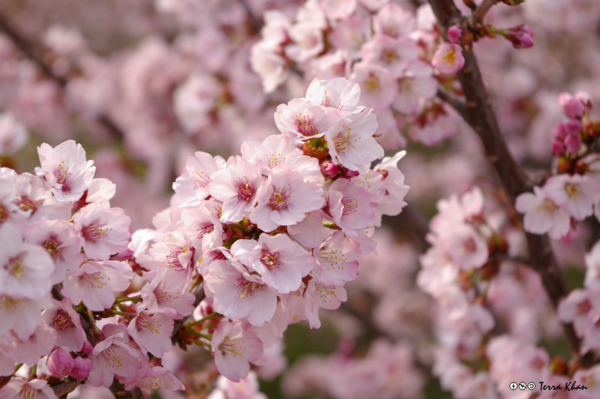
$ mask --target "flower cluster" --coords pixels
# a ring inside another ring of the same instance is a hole
[[[600,182],[595,165],[599,160],[598,146],[600,134],[600,124],[589,119],[589,112],[592,108],[592,101],[587,93],[579,92],[574,97],[566,93],[561,94],[559,100],[562,110],[569,120],[556,126],[552,151],[558,158],[556,173],[547,179],[543,187],[534,186],[534,193],[523,193],[517,199],[516,210],[524,214],[524,227],[526,231],[536,234],[549,234],[552,239],[562,238],[563,242],[570,243],[575,239],[577,224],[593,214],[600,220]]]
[[[425,4],[417,11],[417,18],[396,3],[380,1],[348,1],[340,2],[308,0],[298,9],[292,20],[280,11],[265,12],[265,25],[262,31],[262,40],[253,46],[250,62],[253,70],[261,76],[265,92],[270,93],[286,81],[291,70],[301,70],[307,82],[314,77],[325,79],[344,76],[359,84],[363,90],[361,104],[376,109],[380,122],[378,134],[383,145],[392,148],[405,144],[405,139],[401,136],[399,126],[408,131],[413,140],[432,146],[456,131],[456,117],[443,103],[434,99],[440,79],[452,86],[452,77],[437,74],[453,74],[464,65],[461,46],[454,44],[441,44],[440,34],[434,27],[432,10]]]
[[[358,276],[358,257],[374,251],[375,243],[369,238],[373,227],[380,225],[382,214],[395,215],[401,211],[408,188],[396,164],[403,154],[383,159],[373,170],[369,167],[371,162],[383,156],[383,150],[372,137],[378,124],[372,110],[358,105],[360,86],[341,77],[328,82],[315,79],[308,88],[306,96],[279,107],[274,119],[282,134],[260,141],[250,138],[242,144],[241,155],[226,159],[198,151],[187,161],[187,172],[175,181],[172,206],[155,219],[159,240],[148,250],[148,259],[139,262],[143,269],[158,267],[156,279],[177,292],[203,280],[207,298],[201,306],[225,317],[217,324],[204,322],[186,332],[201,341],[209,337],[218,370],[231,381],[239,381],[249,373],[249,363],[258,363],[266,348],[273,345],[290,323],[308,319],[311,329],[320,327],[319,308],[336,309],[347,298],[343,285]],[[212,317],[207,310],[202,317]]]

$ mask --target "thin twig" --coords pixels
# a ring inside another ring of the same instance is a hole
[[[484,0],[473,12],[471,16],[471,23],[474,24],[482,22],[485,16],[493,6],[497,4],[501,0]]]
[[[481,138],[489,159],[497,173],[504,188],[513,205],[518,195],[531,189],[531,184],[508,150],[486,89],[472,47],[462,49],[466,65],[457,73],[465,96],[466,102],[469,106],[469,112],[461,114],[465,120]],[[526,233],[526,238],[530,260],[530,266],[539,273],[546,291],[555,309],[561,300],[568,295],[568,290],[551,248],[549,239],[547,235],[537,235]],[[447,29],[453,25],[462,25],[465,19],[451,0],[428,0],[439,23],[443,35],[447,38]],[[581,341],[577,336],[571,323],[563,324],[564,332],[576,357],[579,353]],[[580,361],[589,362],[592,357],[584,356]]]
[[[468,111],[467,104],[462,100],[456,96],[450,93],[441,86],[438,89],[437,96],[451,106],[464,119],[466,119]]]

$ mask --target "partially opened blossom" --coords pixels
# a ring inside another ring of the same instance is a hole
[[[215,355],[215,362],[219,372],[230,380],[236,382],[247,376],[250,368],[249,363],[258,360],[262,354],[263,350],[262,343],[254,331],[238,322],[234,323],[224,320],[222,320],[213,335],[211,344]]]
[[[524,219],[524,227],[526,231],[537,234],[549,233],[552,238],[557,239],[567,234],[570,223],[569,215],[550,198],[547,195],[544,191],[538,187],[534,187],[534,194],[530,193],[523,193],[517,199],[515,207],[517,211],[525,214]]]
[[[263,233],[257,241],[251,240],[238,240],[232,245],[231,252],[240,262],[260,274],[267,285],[276,291],[283,294],[296,290],[301,286],[302,278],[310,273],[315,266],[315,260],[307,251],[284,234],[273,236]]]
[[[36,174],[44,179],[51,185],[54,196],[60,201],[65,202],[78,200],[88,187],[95,173],[95,168],[92,161],[86,161],[85,151],[81,145],[72,140],[69,140],[53,148],[45,143],[38,147],[38,152],[41,166],[36,169]]]
[[[431,61],[433,66],[439,71],[444,74],[453,74],[460,70],[464,66],[465,60],[462,54],[462,49],[458,44],[444,43],[440,44]]]

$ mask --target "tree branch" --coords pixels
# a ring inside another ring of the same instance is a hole
[[[497,173],[504,188],[513,205],[517,196],[531,189],[531,184],[508,150],[502,134],[495,114],[491,106],[491,102],[483,82],[483,79],[471,46],[465,46],[463,53],[465,60],[465,65],[457,74],[463,90],[468,108],[468,112],[459,113],[481,138],[489,159]],[[552,251],[547,235],[535,235],[526,233],[527,242],[531,267],[539,273],[547,293],[555,309],[563,298],[567,296],[568,292],[564,279]],[[453,25],[462,25],[465,19],[451,0],[428,0],[439,23],[443,35],[447,38],[447,28]],[[575,333],[572,323],[562,325],[574,353],[579,354],[580,340]],[[589,362],[592,356],[583,356],[582,361]]]
[[[493,6],[497,4],[501,0],[484,0],[473,12],[471,16],[471,23],[476,24],[483,21],[485,16]]]

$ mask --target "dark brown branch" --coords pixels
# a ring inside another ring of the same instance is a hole
[[[482,22],[485,16],[493,6],[497,4],[501,0],[484,0],[473,12],[471,16],[471,21],[474,25],[479,22]]]
[[[136,387],[131,391],[126,390],[123,384],[122,384],[115,378],[113,381],[113,383],[109,389],[113,395],[117,399],[140,399],[144,398],[144,396],[140,389]]]
[[[55,395],[59,398],[64,397],[62,396],[67,395],[73,391],[80,385],[80,381],[76,380],[72,380],[68,379],[70,380],[65,380],[60,382],[59,384],[55,385],[52,386],[52,391],[53,389]]]
[[[465,96],[468,112],[461,113],[466,122],[472,127],[482,140],[488,157],[497,173],[504,188],[513,205],[517,196],[531,188],[531,184],[508,150],[486,89],[474,54],[471,46],[465,46],[463,53],[465,60],[465,66],[457,73]],[[567,296],[568,292],[564,279],[552,251],[547,235],[541,235],[526,234],[531,267],[539,273],[547,293],[554,307],[558,306],[560,300]],[[464,25],[465,19],[451,0],[428,0],[438,21],[443,35],[447,38],[447,28],[453,25]],[[579,355],[580,340],[576,335],[572,324],[562,324],[566,335],[575,354]],[[586,355],[583,360],[587,363],[591,357]]]
[[[448,104],[464,119],[468,118],[468,109],[466,103],[462,100],[454,95],[450,93],[441,86],[438,89],[437,96]]]
[[[195,300],[194,307],[198,306],[205,296],[205,292],[203,287],[203,283],[201,283],[193,289],[192,292],[195,296]],[[177,336],[179,332],[182,327],[189,319],[189,317],[183,319],[175,321],[174,328],[172,335],[172,343],[175,345],[177,342]]]

